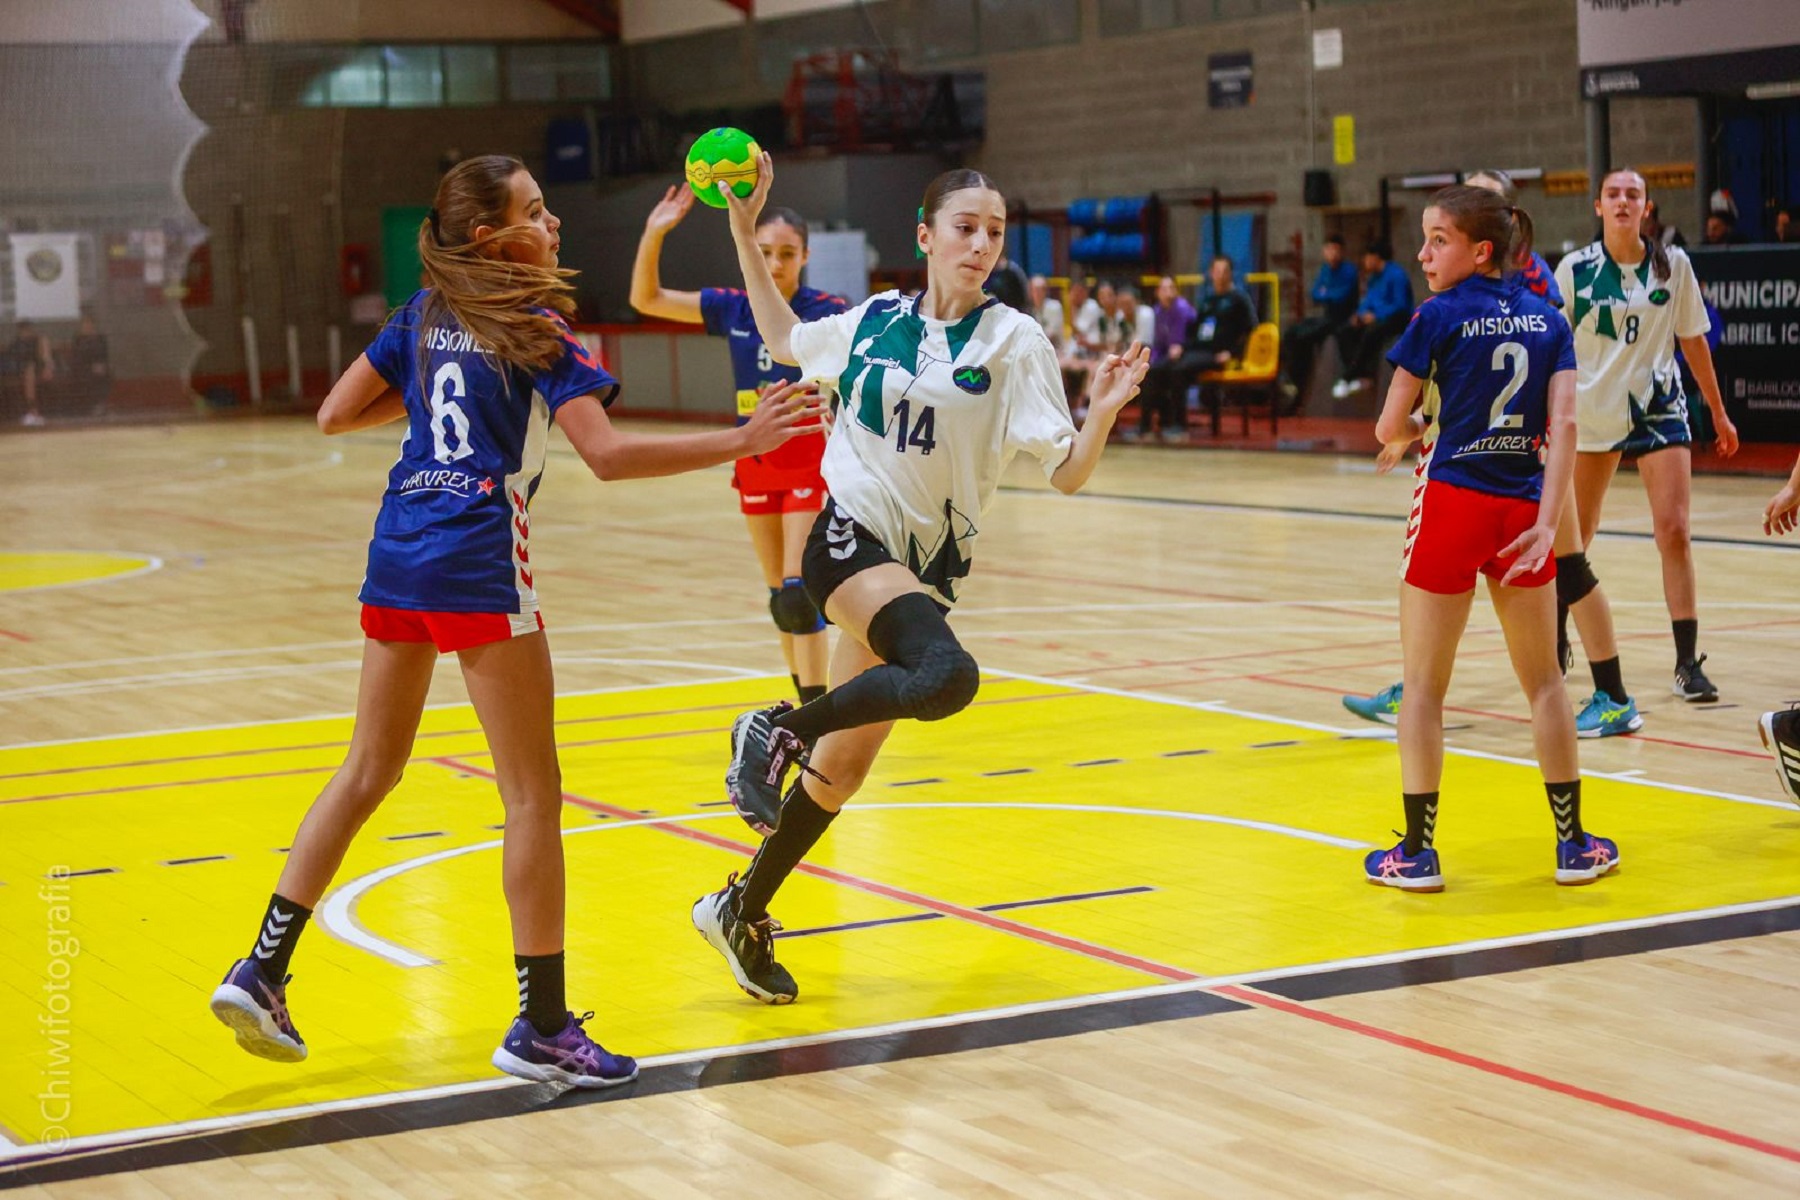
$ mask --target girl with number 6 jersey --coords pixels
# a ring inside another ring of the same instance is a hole
[[[296,941],[362,825],[402,779],[439,654],[455,652],[488,746],[506,816],[501,864],[521,1007],[491,1061],[508,1075],[585,1087],[609,1086],[635,1078],[636,1062],[596,1045],[564,1002],[564,871],[560,831],[561,783],[552,719],[553,681],[529,544],[529,505],[540,479],[552,420],[601,480],[664,475],[720,464],[817,430],[819,411],[801,388],[779,387],[736,429],[666,438],[621,432],[605,414],[619,386],[569,331],[573,271],[558,269],[559,221],[546,209],[539,186],[518,160],[500,155],[465,159],[444,176],[418,242],[427,287],[411,298],[335,384],[317,417],[328,435],[406,420],[407,432],[375,522],[361,598],[365,640],[356,716],[347,757],[308,811],[297,833],[249,954],[235,963],[211,998],[211,1009],[249,1053],[277,1061],[300,1062],[308,1053],[286,1006],[287,969]],[[428,1035],[435,1018],[420,1012],[414,1024]]]

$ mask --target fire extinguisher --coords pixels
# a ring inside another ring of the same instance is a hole
[[[366,244],[347,244],[340,248],[340,286],[344,297],[357,297],[367,292],[370,275],[370,250]]]

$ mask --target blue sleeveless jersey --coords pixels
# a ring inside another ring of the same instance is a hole
[[[425,611],[527,613],[537,610],[528,542],[528,506],[541,478],[551,417],[568,401],[589,394],[610,405],[619,386],[554,314],[546,312],[564,328],[565,353],[541,372],[495,362],[449,315],[428,330],[419,328],[425,290],[394,313],[365,354],[373,368],[403,396],[409,427],[376,518],[360,600],[371,605]]]
[[[1549,380],[1555,372],[1576,369],[1572,332],[1566,320],[1542,297],[1513,281],[1474,276],[1424,302],[1388,355],[1388,361],[1427,382],[1426,411],[1437,414],[1424,469],[1428,478],[1486,493],[1535,501],[1540,498],[1543,474],[1541,451],[1547,429]]]
[[[732,367],[739,425],[745,423],[756,407],[759,389],[769,384],[799,380],[800,369],[773,361],[756,327],[747,294],[739,289],[706,288],[700,291],[700,309],[707,333],[726,339]],[[739,485],[754,489],[788,487],[815,476],[823,453],[825,437],[821,434],[795,437],[769,453],[739,461]],[[798,288],[789,305],[803,323],[847,311],[845,299],[808,287]]]

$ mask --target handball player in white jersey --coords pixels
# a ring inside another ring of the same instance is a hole
[[[972,170],[952,170],[934,180],[925,193],[916,236],[927,265],[927,288],[914,298],[884,291],[843,314],[803,323],[782,299],[755,241],[755,225],[773,175],[765,154],[757,188],[746,202],[727,194],[733,235],[757,326],[771,354],[836,394],[839,408],[821,466],[830,496],[803,553],[803,581],[813,600],[840,629],[827,694],[796,709],[785,704],[744,714],[734,724],[727,788],[740,811],[765,811],[773,829],[743,877],[694,905],[694,925],[724,955],[740,987],[765,1003],[790,1003],[798,993],[791,975],[774,960],[768,903],[863,781],[896,719],[943,720],[970,704],[980,672],[945,620],[974,561],[981,522],[1009,460],[1021,450],[1037,460],[1054,487],[1068,495],[1084,486],[1097,463],[1118,412],[1135,395],[1149,362],[1145,347],[1106,357],[1095,371],[1088,420],[1077,433],[1069,414],[1056,352],[1035,320],[984,293],[983,286],[1003,248],[1007,207],[991,180]],[[803,770],[782,799],[783,775],[804,760]]]

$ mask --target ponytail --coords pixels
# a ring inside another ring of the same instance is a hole
[[[504,225],[514,176],[526,167],[511,156],[489,155],[463,160],[441,180],[434,205],[418,230],[418,247],[424,281],[429,290],[420,315],[420,332],[454,321],[499,362],[537,371],[554,365],[565,352],[564,326],[540,309],[571,317],[575,310],[572,281],[578,272],[507,261],[494,252],[521,235],[517,228]],[[470,233],[481,224],[495,227],[487,235],[473,240]],[[420,339],[421,366],[425,341]]]
[[[1525,209],[1515,204],[1509,204],[1507,208],[1511,230],[1510,252],[1504,268],[1509,272],[1523,269],[1529,265],[1533,252],[1535,232],[1533,219]]]

